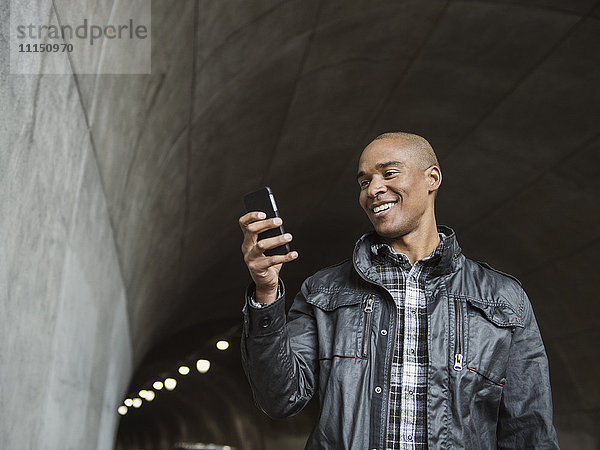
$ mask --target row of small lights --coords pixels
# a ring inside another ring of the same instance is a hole
[[[119,406],[117,410],[120,415],[124,415],[127,414],[129,408],[141,408],[144,399],[148,402],[153,401],[156,395],[154,391],[144,389],[139,391],[138,396],[140,397],[132,398],[126,398],[121,406]],[[154,390],[158,391],[163,389],[163,387],[168,391],[174,390],[177,384],[176,378],[169,377],[162,381],[158,380],[154,382],[152,386]],[[196,363],[196,368],[200,374],[204,374],[208,372],[210,368],[210,361],[205,359],[199,359]],[[216,344],[217,349],[224,351],[229,348],[229,342],[225,340],[219,340]],[[183,365],[178,368],[178,372],[182,375],[188,375],[190,372],[190,367]]]

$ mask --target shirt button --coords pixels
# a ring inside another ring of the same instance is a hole
[[[415,353],[415,349],[410,349],[410,353],[414,355]]]
[[[409,394],[412,395],[414,395],[414,391],[413,390],[409,390]]]
[[[382,335],[385,336],[389,333],[387,331],[386,329],[382,329],[381,332]]]
[[[382,388],[378,386],[376,388],[375,386],[375,391],[378,395],[379,394],[382,392]]]
[[[271,323],[271,319],[268,317],[263,317],[260,321],[259,325],[263,328],[267,328],[269,327]]]
[[[412,436],[410,435],[408,435],[407,438],[409,441],[412,441]]]

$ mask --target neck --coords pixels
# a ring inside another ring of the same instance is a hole
[[[396,252],[405,254],[412,265],[417,261],[430,255],[441,242],[437,229],[437,225],[435,219],[427,226],[418,228],[408,233],[397,238],[384,238],[387,242]]]

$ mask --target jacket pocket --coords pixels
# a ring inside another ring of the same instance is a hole
[[[318,330],[319,348],[319,359],[330,359],[334,357],[352,358],[361,357],[363,350],[362,340],[363,332],[362,328],[364,311],[362,306],[365,302],[366,295],[360,292],[350,291],[323,291],[308,294],[306,301],[313,306]]]
[[[521,319],[510,306],[502,303],[496,303],[466,296],[460,304],[464,304],[463,313],[463,338],[467,345],[467,354],[463,356],[463,365],[469,370],[479,375],[484,379],[499,386],[504,385],[512,334],[515,328],[522,325]]]

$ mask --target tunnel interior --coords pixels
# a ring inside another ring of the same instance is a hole
[[[76,448],[192,448],[200,443],[244,449],[302,448],[320,410],[316,397],[301,414],[286,420],[271,420],[256,407],[240,363],[241,309],[249,276],[241,256],[238,218],[244,212],[242,195],[266,184],[272,188],[300,259],[283,267],[288,309],[303,280],[320,269],[348,258],[357,239],[372,228],[359,206],[355,174],[360,150],[381,132],[401,130],[424,135],[436,150],[444,178],[436,203],[438,223],[453,227],[465,255],[517,276],[531,299],[549,357],[556,427],[563,448],[595,448],[599,445],[600,393],[598,386],[600,328],[593,257],[600,248],[597,166],[600,161],[600,2],[545,0],[362,1],[182,0],[173,2],[152,1],[152,69],[150,74],[17,75],[9,73],[6,49],[1,55],[3,146],[1,162],[3,259],[0,283],[8,326],[0,331],[11,364],[2,365],[1,401],[15,415],[0,424],[1,448],[34,447],[41,441]],[[45,1],[28,1],[44,22],[65,14],[70,8],[98,13],[95,2]],[[116,409],[139,396],[140,391],[152,390],[154,397],[120,415]],[[123,0],[112,0],[103,5],[107,18],[124,5]],[[43,401],[39,414],[28,414],[21,405]],[[174,389],[152,387],[168,378],[177,381]],[[198,360],[210,361],[210,369],[200,374]],[[227,350],[216,348],[220,340],[229,343]]]

